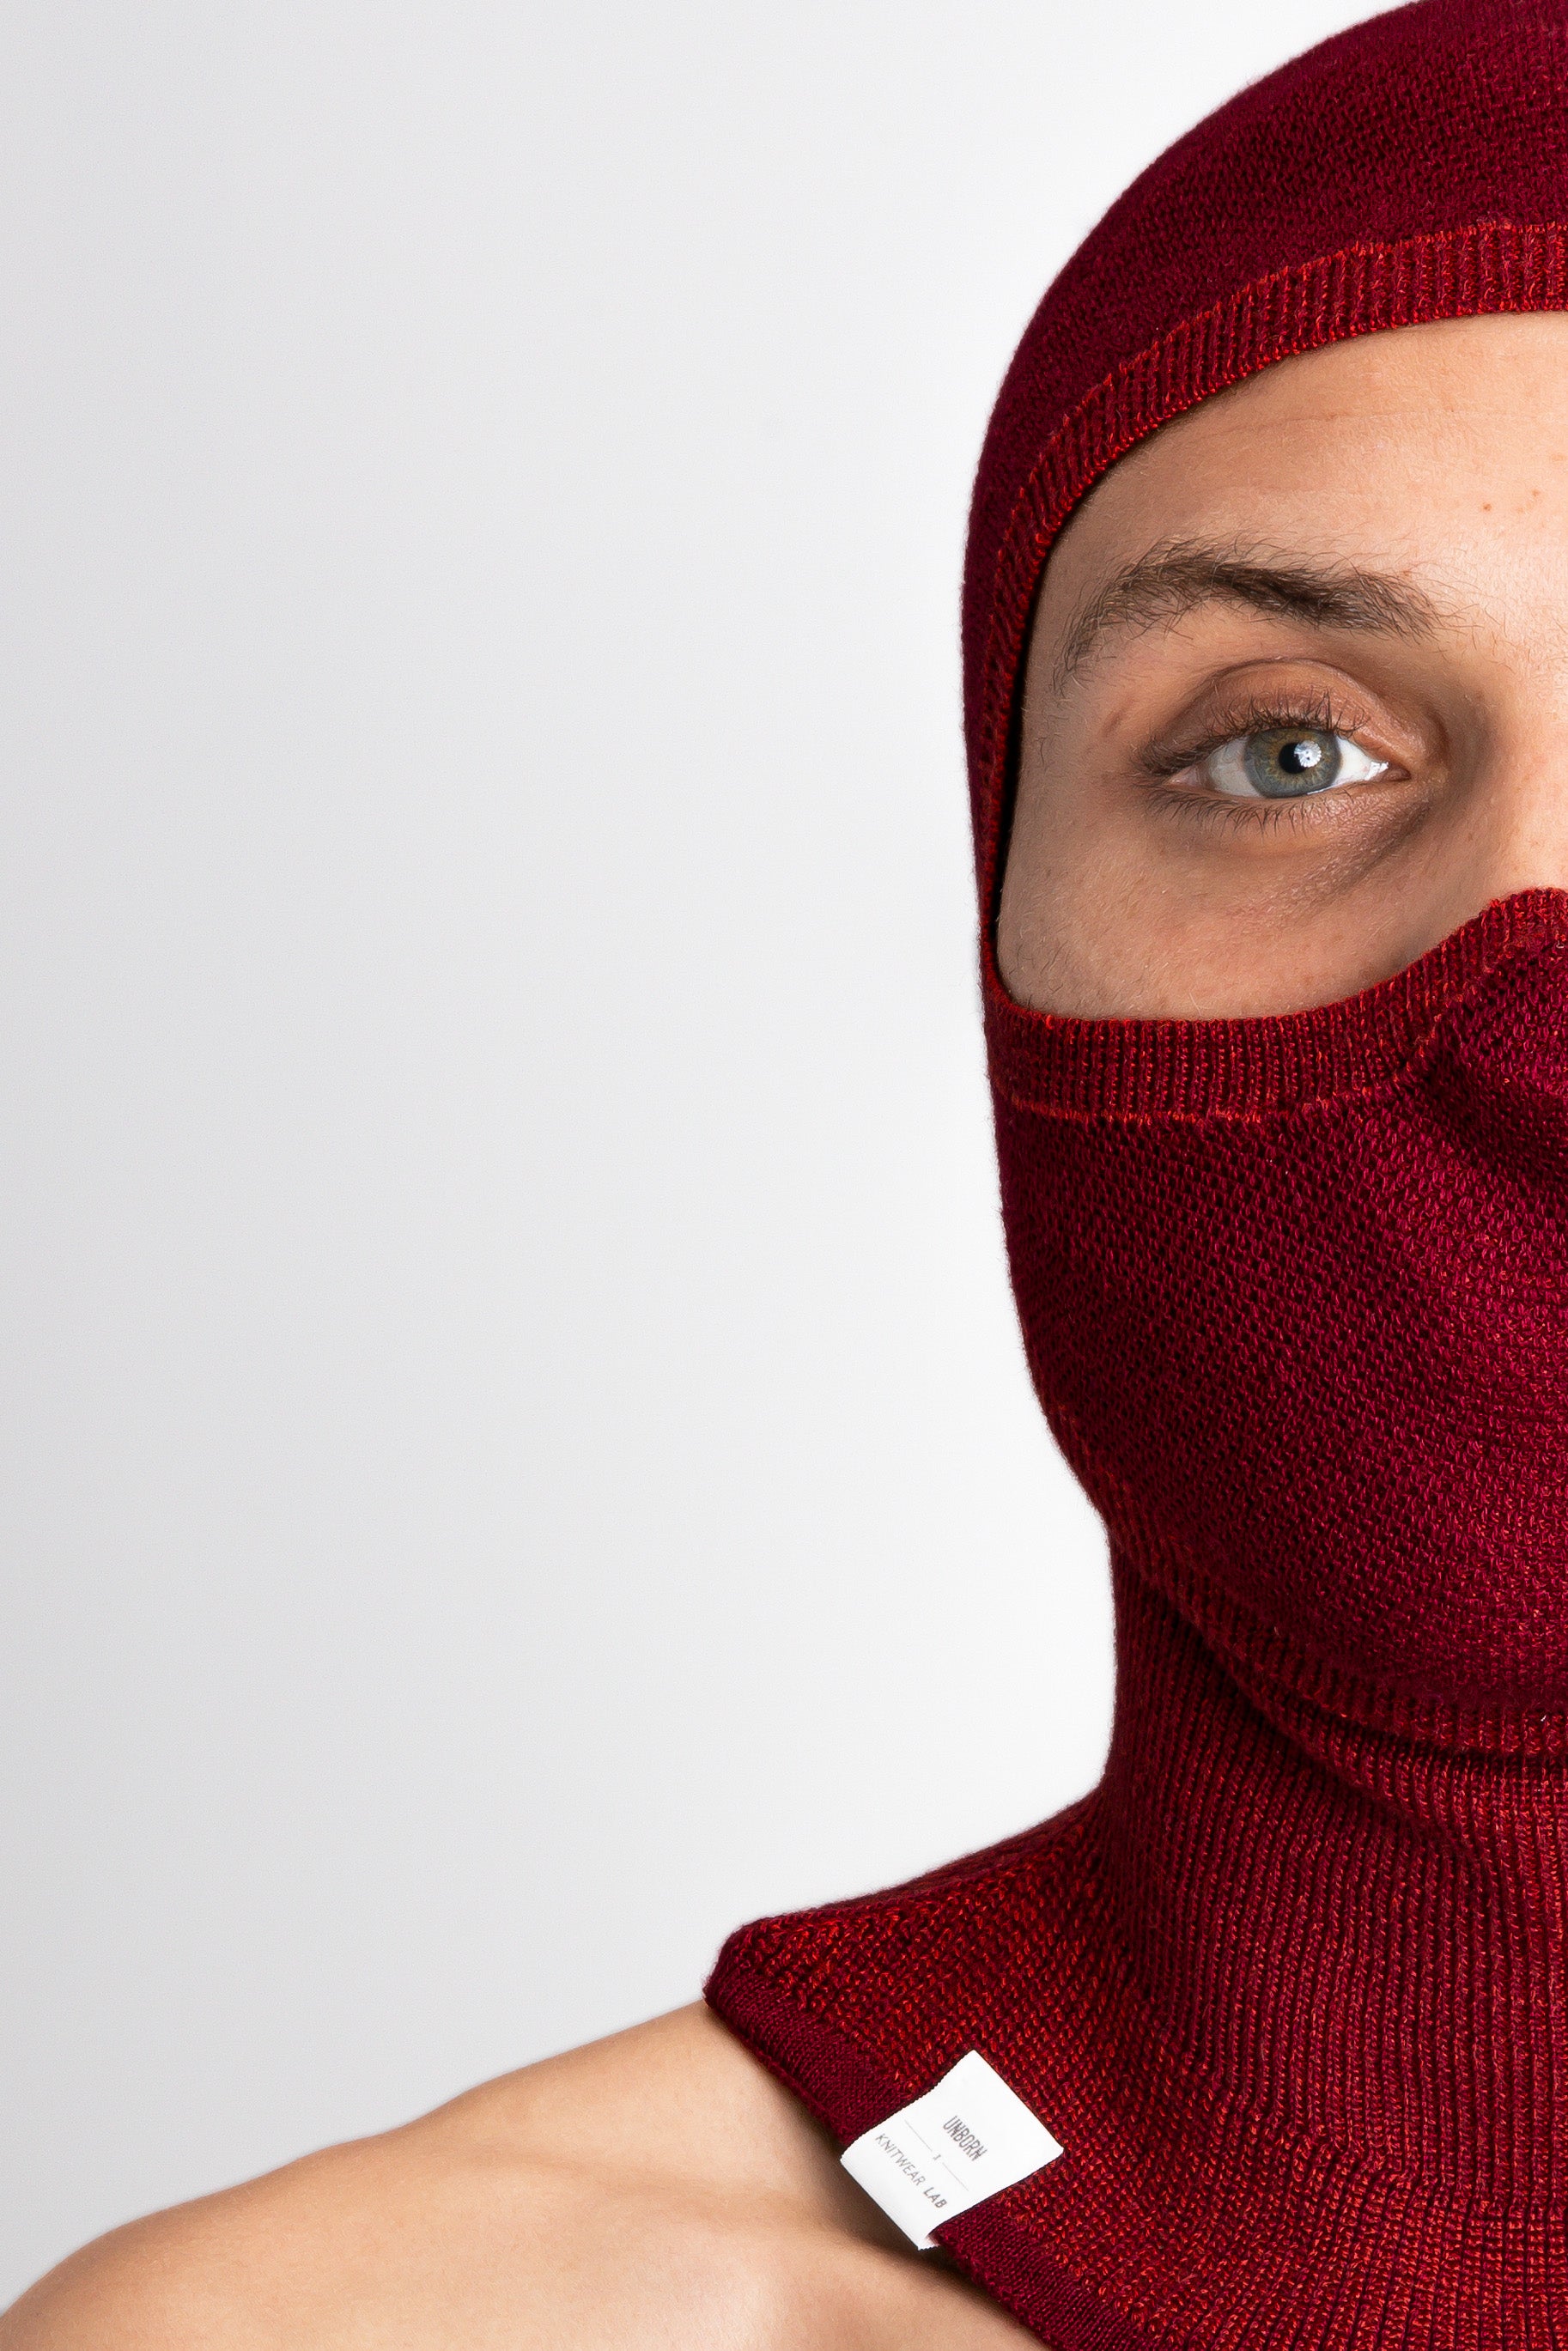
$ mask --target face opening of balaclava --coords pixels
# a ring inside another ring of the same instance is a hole
[[[1060,2158],[936,2230],[936,2242],[1056,2351],[1561,2351],[1568,2319],[1568,895],[1532,890],[1490,906],[1402,974],[1342,1003],[1291,1016],[1201,1022],[1071,1020],[1022,1009],[1002,987],[991,940],[1022,657],[1033,599],[1054,537],[1096,478],[1159,424],[1270,364],[1344,337],[1486,312],[1568,308],[1568,0],[1420,0],[1332,40],[1239,96],[1168,151],[1120,200],[1046,294],[1000,392],[976,486],[965,593],[967,726],[981,902],[983,988],[1007,1238],[1030,1371],[1053,1430],[1109,1529],[1116,1615],[1117,1699],[1103,1779],[1042,1828],[893,1891],[747,1928],[729,1940],[707,1991],[717,2011],[845,2143],[908,2105],[977,2049],[1061,2143]]]

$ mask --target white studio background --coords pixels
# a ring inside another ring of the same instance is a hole
[[[0,1278],[4,1284],[0,1803],[0,2303],[78,2241],[130,2216],[408,2116],[476,2079],[691,1999],[731,1924],[892,1880],[1043,1817],[1095,1778],[1109,1719],[1110,1635],[1100,1539],[1037,1421],[1005,1285],[979,1044],[957,704],[956,595],[967,487],[994,386],[1042,285],[1128,176],[1229,89],[1361,13],[1354,0],[798,0],[788,9],[531,0],[10,0],[0,17],[4,827],[0,834]]]

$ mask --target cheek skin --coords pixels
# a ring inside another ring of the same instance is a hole
[[[1004,980],[1019,1001],[1074,1018],[1254,1018],[1334,999],[1399,969],[1429,944],[1405,917],[1427,810],[1415,802],[1391,808],[1385,820],[1298,858],[1265,845],[1257,858],[1136,837],[1139,831],[1162,836],[1177,819],[1145,818],[1130,843],[1115,824],[1100,831],[1067,825],[1049,851],[1040,842],[1029,863],[1030,881],[1005,886],[997,946]],[[1041,794],[1035,810],[1049,824],[1050,798]]]
[[[1553,606],[1531,620],[1534,651],[1522,654],[1517,637],[1469,635],[1426,652],[1410,671],[1410,699],[1442,712],[1396,758],[1405,780],[1345,788],[1292,803],[1223,803],[1195,820],[1191,804],[1136,779],[1133,744],[1119,726],[1109,740],[1088,696],[1025,734],[1017,812],[1001,899],[997,947],[1004,982],[1019,1002],[1076,1018],[1247,1019],[1339,1000],[1403,968],[1494,899],[1530,886],[1568,887],[1568,649]],[[1118,721],[1130,711],[1118,686]]]
[[[1220,1017],[1279,1011],[1347,992],[1398,967],[1408,928],[1379,919],[1371,899],[1402,909],[1443,794],[1435,780],[1415,781],[1416,769],[1432,765],[1409,744],[1391,759],[1410,780],[1331,792],[1300,803],[1196,802],[1136,773],[1127,701],[1121,695],[1103,724],[1092,702],[1079,704],[1097,719],[1092,727],[1053,712],[1055,724],[1026,744],[998,927],[998,963],[1010,993],[1034,1008],[1078,1017]]]

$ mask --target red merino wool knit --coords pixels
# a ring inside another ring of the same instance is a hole
[[[1332,41],[1239,97],[1172,149],[1121,200],[1049,291],[1004,383],[977,476],[966,588],[967,716],[981,892],[983,980],[1006,1232],[1030,1368],[1052,1428],[1109,1529],[1116,1612],[1117,1698],[1105,1774],[1091,1793],[1039,1829],[897,1889],[743,1928],[725,1946],[706,1995],[732,2027],[846,2144],[928,2090],[976,2049],[1061,2142],[1055,2160],[936,2230],[946,2251],[1059,2351],[1563,2351],[1568,2345],[1568,894],[1532,890],[1490,906],[1402,974],[1343,1003],[1286,1017],[1196,1023],[1077,1021],[1025,1011],[1005,995],[989,942],[1011,726],[1030,602],[1055,533],[1104,468],[1168,417],[1265,366],[1339,338],[1476,312],[1568,308],[1568,0],[1420,0]]]

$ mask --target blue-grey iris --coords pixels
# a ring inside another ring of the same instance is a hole
[[[1248,737],[1242,760],[1249,781],[1260,794],[1273,799],[1299,797],[1323,789],[1335,781],[1342,761],[1339,738],[1333,732],[1296,727],[1254,733]]]

